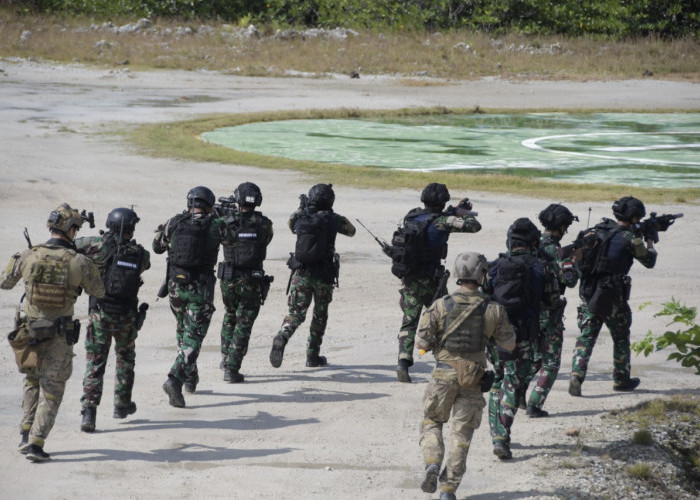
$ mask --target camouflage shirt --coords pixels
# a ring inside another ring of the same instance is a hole
[[[74,312],[74,304],[83,289],[89,294],[98,298],[103,297],[105,293],[105,288],[98,269],[88,258],[78,253],[72,244],[62,239],[52,238],[45,243],[38,245],[12,256],[0,280],[0,289],[12,289],[22,278],[25,284],[26,296],[24,311],[30,319],[39,318],[53,320],[63,316],[72,316]],[[41,288],[38,284],[49,289],[49,293],[54,295],[55,306],[36,305],[39,301],[32,298],[41,294]],[[45,261],[49,265],[42,265]]]

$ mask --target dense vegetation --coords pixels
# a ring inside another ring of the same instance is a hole
[[[117,0],[0,0],[0,5],[10,6],[26,13],[64,13],[103,17],[116,16],[129,17],[140,16],[191,19],[212,19],[235,23],[263,23],[281,26],[302,26],[432,30],[467,29],[491,33],[518,32],[523,34],[579,36],[586,35],[618,39],[653,35],[668,39],[689,37],[696,38],[700,35],[700,0]]]

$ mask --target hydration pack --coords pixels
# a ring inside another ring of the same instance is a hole
[[[620,226],[614,221],[610,219],[604,218],[602,222],[584,232],[586,244],[582,249],[582,257],[578,264],[581,273],[580,294],[585,300],[590,299],[594,292],[600,276],[614,274],[615,270],[608,261],[607,256],[609,247],[613,237],[620,231]]]
[[[256,213],[249,217],[241,217],[237,219],[238,227],[236,230],[237,240],[236,246],[232,247],[224,246],[224,255],[225,261],[232,264],[236,269],[250,269],[261,270],[266,256],[266,252],[268,235],[265,228],[262,215]]]
[[[392,259],[392,274],[401,279],[410,276],[428,275],[433,269],[433,263],[435,259],[440,260],[445,252],[447,246],[429,247],[426,232],[431,224],[441,213],[426,213],[421,209],[414,209],[406,215],[402,225],[393,234],[389,251],[387,252]],[[416,220],[419,215],[427,214],[420,220]]]
[[[313,212],[305,209],[298,218],[295,224],[295,232],[297,236],[295,247],[294,256],[297,261],[304,265],[317,264],[327,262],[331,262],[334,254],[335,237],[337,232],[331,212],[324,211],[320,212]]]
[[[137,297],[139,289],[142,284],[140,269],[143,252],[141,248],[130,248],[124,245],[115,250],[110,263],[103,277],[106,293],[111,298],[122,300],[131,300]]]

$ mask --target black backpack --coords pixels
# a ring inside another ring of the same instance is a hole
[[[143,252],[140,248],[136,249],[120,246],[114,253],[109,266],[106,270],[104,277],[104,281],[106,293],[109,297],[121,300],[132,300],[137,297],[139,289],[142,284],[140,269]]]
[[[541,305],[543,286],[542,277],[536,276],[537,269],[541,268],[541,262],[531,255],[516,255],[516,256],[501,254],[497,260],[492,263],[492,279],[494,279],[494,289],[492,295],[492,299],[504,306],[510,319],[526,316],[539,316]]]
[[[402,226],[397,229],[392,236],[391,245],[387,253],[392,259],[391,273],[401,279],[411,276],[421,275],[428,271],[427,267],[430,263],[430,250],[427,245],[426,230],[440,213],[431,213],[421,221],[416,221],[416,210],[412,210],[404,219]]]
[[[586,244],[582,249],[582,257],[578,264],[581,273],[580,290],[580,294],[583,298],[588,299],[592,296],[595,290],[597,282],[600,276],[611,273],[608,263],[607,255],[611,240],[620,230],[619,225],[614,221],[610,219],[604,218],[602,222],[593,227],[583,232]]]
[[[330,219],[330,214],[326,212],[312,212],[305,210],[300,215],[295,224],[295,232],[297,236],[295,247],[294,256],[297,261],[305,265],[316,264],[329,260],[333,255],[334,238],[333,229]]]

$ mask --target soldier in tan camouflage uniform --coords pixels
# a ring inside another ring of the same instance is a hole
[[[436,491],[439,476],[441,487],[440,500],[454,500],[456,491],[466,470],[466,460],[474,430],[480,426],[485,400],[481,393],[490,389],[482,383],[487,365],[486,348],[488,339],[493,337],[500,347],[508,351],[515,349],[515,334],[503,307],[492,300],[478,288],[483,285],[488,268],[488,264],[484,256],[477,253],[470,252],[461,254],[456,258],[454,272],[459,288],[456,292],[438,299],[421,317],[416,339],[417,348],[425,351],[432,350],[437,362],[423,400],[424,417],[421,428],[421,446],[426,466],[421,488],[424,492],[431,493]],[[450,450],[444,468],[440,474],[445,452],[442,431],[443,426],[450,418],[452,413]]]
[[[16,341],[23,337],[29,340],[22,349],[31,351],[29,358],[33,361],[20,365],[20,371],[26,374],[24,388],[23,407],[24,413],[20,428],[22,436],[18,451],[26,454],[28,459],[34,462],[44,462],[51,458],[43,449],[45,441],[54,424],[63,395],[66,383],[72,372],[73,345],[78,341],[79,323],[73,320],[74,304],[83,289],[89,294],[96,297],[104,297],[105,289],[97,267],[86,257],[77,253],[73,241],[85,217],[65,203],[50,213],[47,225],[51,232],[51,238],[46,242],[12,256],[0,280],[0,289],[11,289],[22,279],[25,284],[26,301],[24,307],[25,317],[20,318],[11,337]]]

